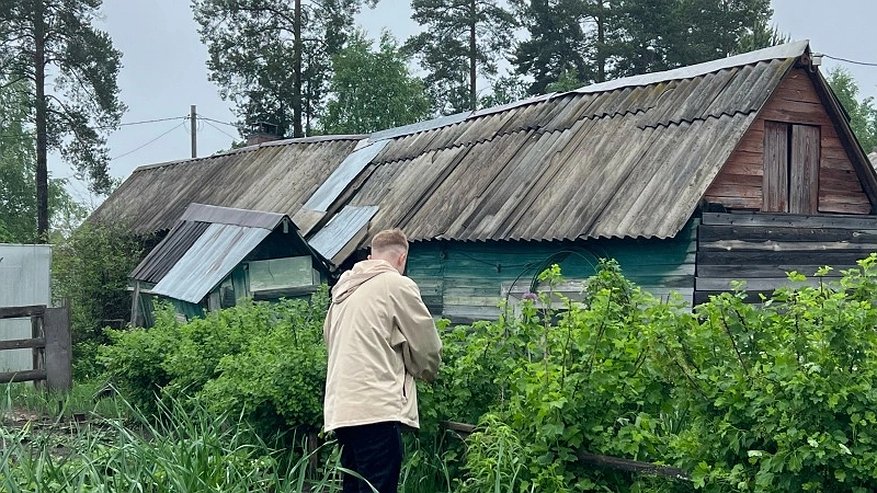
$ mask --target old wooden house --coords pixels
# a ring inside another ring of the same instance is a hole
[[[598,258],[615,257],[630,278],[662,297],[674,290],[693,303],[728,288],[733,279],[745,279],[752,293],[770,291],[786,282],[785,271],[795,269],[811,275],[819,265],[849,266],[877,247],[877,176],[852,133],[844,111],[812,59],[808,42],[797,42],[674,70],[631,77],[362,136],[334,136],[270,142],[204,158],[141,167],[94,213],[95,220],[123,220],[144,235],[170,229],[191,202],[287,214],[313,248],[341,270],[363,255],[371,235],[384,228],[401,227],[413,240],[408,272],[419,284],[432,312],[460,321],[497,316],[499,301],[534,288],[535,273],[552,262],[560,264],[568,280],[581,280],[593,273]]]
[[[329,267],[327,262],[310,247],[286,215],[280,214],[191,203],[161,241],[152,249],[131,274],[133,296],[131,320],[134,324],[152,325],[155,298],[170,301],[179,315],[188,318],[202,315],[206,311],[234,306],[241,298],[272,299],[309,294],[328,279]]]

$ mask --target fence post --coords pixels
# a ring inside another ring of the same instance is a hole
[[[69,391],[72,386],[72,340],[69,319],[69,305],[58,308],[50,308],[46,310],[43,322],[46,341],[45,357],[46,381],[49,391]]]

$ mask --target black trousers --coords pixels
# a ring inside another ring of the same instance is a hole
[[[403,446],[401,436],[401,425],[397,422],[383,422],[372,424],[340,428],[335,430],[341,449],[341,465],[346,469],[354,471],[364,478],[380,493],[397,493],[403,454]],[[343,480],[343,493],[374,493],[366,483],[351,475],[345,474]]]

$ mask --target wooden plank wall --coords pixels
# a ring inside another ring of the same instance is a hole
[[[570,242],[421,242],[412,244],[409,256],[408,273],[419,285],[425,302],[432,313],[460,322],[497,318],[500,314],[499,306],[513,283],[518,292],[521,286],[529,286],[539,267],[555,254],[559,254],[552,263],[559,263],[565,278],[570,281],[584,280],[593,275],[599,258],[615,258],[629,278],[656,296],[666,297],[672,292],[677,292],[689,302],[693,301],[697,226],[699,222],[695,219],[674,238],[664,240],[650,239],[607,239]]]
[[[869,214],[870,204],[830,117],[824,107],[808,74],[802,69],[793,69],[781,83],[741,141],[704,197],[709,202],[723,205],[730,209],[759,211],[764,210],[762,199],[764,156],[765,122],[778,122],[819,126],[821,134],[818,183],[818,211],[825,213]]]
[[[695,303],[705,302],[711,295],[729,290],[733,281],[744,280],[753,301],[758,300],[757,293],[769,293],[781,286],[789,285],[786,273],[793,270],[811,277],[821,266],[830,265],[836,269],[828,277],[840,277],[840,270],[854,267],[858,260],[877,250],[877,217],[849,215],[837,216],[811,216],[780,214],[732,214],[704,213],[698,236]],[[809,284],[819,283],[818,279],[808,279]]]

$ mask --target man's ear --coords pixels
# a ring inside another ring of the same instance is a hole
[[[372,260],[372,256],[370,255],[368,255],[367,258],[367,260]]]

